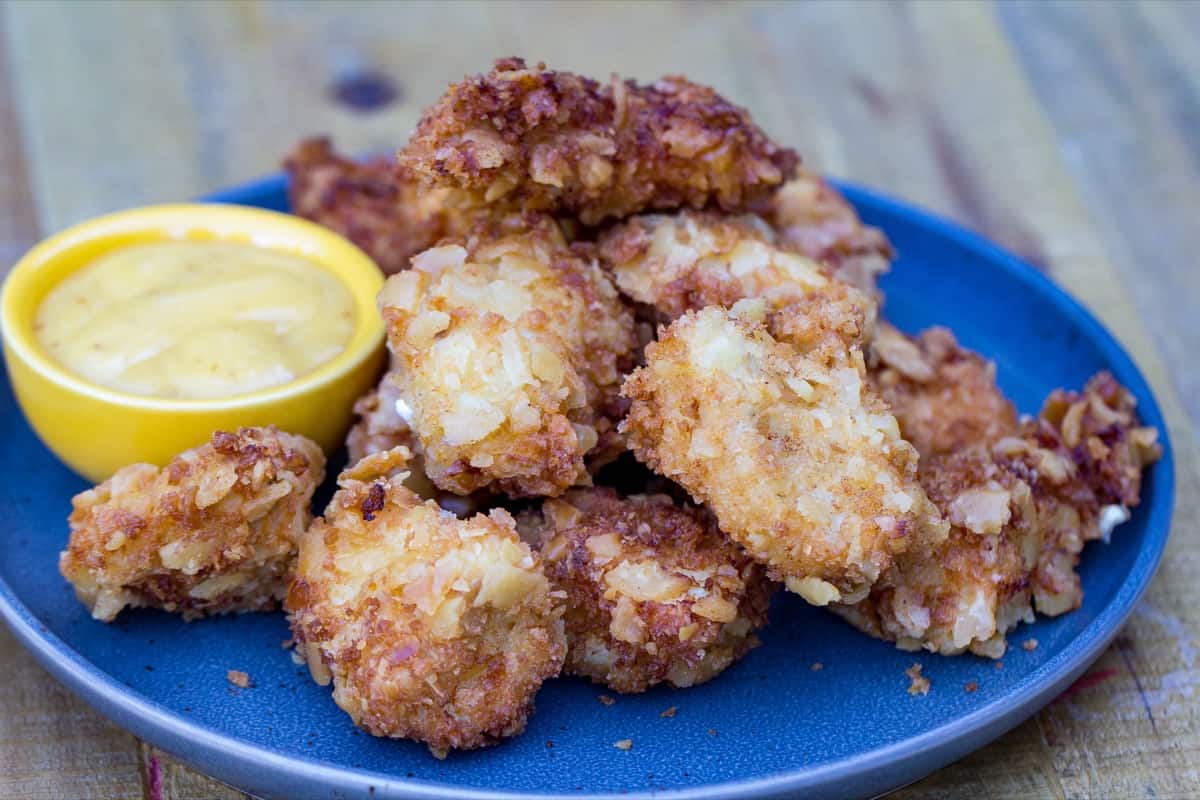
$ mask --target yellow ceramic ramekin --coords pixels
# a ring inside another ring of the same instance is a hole
[[[373,261],[349,241],[322,227],[290,215],[242,206],[210,204],[178,204],[133,209],[90,220],[49,238],[28,252],[9,274],[0,297],[0,326],[9,378],[21,408],[44,443],[70,467],[96,483],[128,463],[147,462],[161,466],[181,451],[208,441],[214,431],[269,424],[312,438],[328,452],[338,447],[350,423],[353,401],[372,386],[383,366],[383,326],[374,301],[384,279]],[[237,242],[286,252],[307,258],[340,279],[353,297],[357,319],[353,334],[344,351],[312,372],[286,384],[225,399],[183,400],[138,396],[98,386],[70,372],[51,359],[35,336],[34,325],[39,304],[60,280],[110,250],[146,242],[182,239]]]

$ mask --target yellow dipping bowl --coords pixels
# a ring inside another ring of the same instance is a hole
[[[49,238],[29,251],[11,270],[0,297],[0,328],[9,378],[21,408],[39,437],[61,460],[92,482],[100,482],[125,465],[141,461],[161,466],[182,451],[208,441],[214,431],[269,424],[314,439],[328,453],[339,447],[351,421],[353,401],[373,386],[383,366],[383,325],[374,302],[384,278],[373,261],[349,241],[322,227],[290,215],[242,206],[211,204],[174,204],[133,209],[90,220]],[[356,312],[356,327],[344,351],[312,372],[285,384],[224,399],[185,400],[147,397],[110,390],[67,371],[45,352],[33,330],[42,299],[65,277],[114,249],[164,240],[196,240],[230,242],[285,252],[308,259],[340,279],[352,296]]]

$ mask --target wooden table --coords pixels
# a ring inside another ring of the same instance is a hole
[[[148,4],[9,2],[0,6],[0,264],[8,265],[40,236],[92,215],[126,206],[185,198],[274,170],[283,154],[301,135],[325,132],[349,152],[390,149],[404,140],[419,114],[449,80],[486,68],[490,56],[518,54],[602,77],[615,70],[646,80],[674,70],[709,83],[748,108],[774,137],[798,147],[812,166],[885,189],[961,221],[1026,257],[1090,306],[1137,358],[1163,404],[1177,449],[1179,496],[1174,534],[1156,581],[1114,646],[1075,689],[999,741],[899,794],[904,798],[1200,796],[1199,533],[1200,328],[1195,309],[1200,300],[1200,224],[1200,5],[1170,4],[669,4],[470,5],[270,3]],[[49,678],[0,627],[0,796],[8,798],[239,797],[104,721]]]

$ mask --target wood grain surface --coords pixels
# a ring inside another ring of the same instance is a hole
[[[1200,239],[1200,3],[657,3],[469,4],[272,2],[208,3],[9,2],[0,3],[0,263],[4,268],[43,233],[122,206],[187,198],[273,170],[287,149],[304,134],[329,133],[345,152],[389,150],[405,139],[421,111],[449,81],[486,68],[492,56],[515,54],[603,77],[615,70],[642,79],[681,71],[747,106],[774,137],[797,147],[811,166],[897,194],[973,227],[1032,261],[1089,306],[1132,352],[1163,404],[1177,451],[1178,493],[1175,528],[1160,574],[1113,647],[1074,688],[999,741],[897,794],[907,800],[962,797],[1179,798],[1200,796],[1200,530],[1200,323],[1200,273],[1193,265]],[[240,796],[113,727],[65,692],[0,629],[0,798],[223,798]]]

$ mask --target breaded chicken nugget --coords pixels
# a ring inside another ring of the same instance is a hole
[[[968,651],[998,659],[1006,650],[1005,634],[1020,622],[1033,622],[1034,609],[1053,616],[1077,608],[1083,597],[1076,566],[1085,541],[1107,536],[1138,502],[1142,469],[1161,455],[1154,429],[1137,426],[1132,397],[1105,372],[1090,380],[1083,394],[1056,391],[1047,402],[1039,418],[1022,423],[1014,434],[991,442],[984,431],[979,445],[934,454],[922,460],[921,483],[952,525],[949,537],[929,555],[902,554],[865,600],[856,605],[833,608],[860,629],[912,651],[921,648],[949,655]]]
[[[848,346],[860,345],[872,336],[876,311],[875,303],[860,291],[830,276],[828,269],[812,259],[780,248],[774,231],[760,218],[749,214],[731,217],[709,212],[685,211],[670,215],[644,215],[616,225],[601,235],[598,248],[602,265],[611,272],[620,290],[637,302],[655,309],[657,321],[669,323],[688,311],[715,305],[728,307],[745,298],[763,298],[772,309],[788,311],[770,316],[772,335],[806,348],[827,331],[835,331]]]
[[[861,353],[831,334],[807,351],[773,339],[763,321],[762,301],[742,301],[731,311],[711,307],[679,317],[646,351],[646,365],[629,376],[622,390],[633,404],[622,426],[638,459],[681,485],[715,514],[722,530],[769,568],[769,574],[816,605],[861,599],[899,553],[944,538],[947,527],[916,482],[917,454],[900,436],[896,420],[866,386]]]
[[[462,245],[444,245],[414,257],[412,270],[390,278],[379,296],[402,399],[411,413],[410,425],[419,438],[427,474],[441,488],[461,494],[492,485],[514,497],[558,495],[574,484],[590,482],[584,457],[596,450],[610,451],[616,417],[623,406],[617,393],[623,370],[631,368],[637,344],[633,321],[606,275],[594,263],[575,256],[552,221],[542,218],[524,231],[477,235]]]
[[[408,448],[411,454],[404,466],[407,476],[403,481],[404,485],[423,499],[434,499],[441,507],[461,517],[469,516],[486,507],[488,497],[485,491],[465,497],[441,490],[426,475],[419,442],[409,426],[407,418],[412,415],[401,397],[396,372],[390,369],[381,379],[379,385],[356,402],[354,408],[357,419],[346,437],[347,465],[352,466],[366,457],[402,446]]]
[[[337,155],[327,137],[302,140],[286,158],[284,165],[290,179],[288,194],[292,213],[318,223],[346,237],[365,251],[387,275],[407,269],[412,256],[432,246],[445,237],[464,233],[474,221],[473,215],[460,213],[450,201],[447,190],[426,187],[411,173],[398,169],[393,160],[382,158],[359,162]]]
[[[367,457],[339,477],[340,490],[302,538],[296,577],[288,594],[287,608],[297,648],[319,685],[334,684],[333,700],[360,726],[373,735],[421,740],[440,758],[451,749],[479,748],[522,732],[542,681],[559,674],[566,652],[561,597],[556,597],[542,572],[539,556],[517,537],[512,517],[502,509],[461,521],[431,501],[423,501],[402,484],[407,449],[399,448]]]
[[[269,610],[284,597],[293,567],[298,539],[311,520],[310,504],[314,489],[323,481],[325,458],[319,447],[308,439],[267,427],[215,433],[209,443],[180,454],[161,470],[147,463],[124,467],[101,485],[73,497],[68,548],[60,554],[60,573],[75,586],[76,593],[97,620],[112,621],[124,607],[152,607],[182,614],[185,619],[236,611]]]
[[[698,508],[676,506],[667,495],[642,495],[622,498],[609,488],[573,490],[560,499],[547,499],[530,527],[539,540],[546,572],[553,586],[567,593],[566,629],[568,641],[567,672],[589,678],[624,693],[640,692],[665,681],[678,688],[710,680],[759,643],[753,633],[766,625],[769,600],[777,585],[766,578],[765,570],[724,537],[709,514]]]
[[[791,175],[798,161],[796,154],[771,142],[742,109],[729,103],[712,89],[692,83],[680,76],[668,76],[648,86],[615,79],[608,86],[572,73],[527,68],[522,58],[499,59],[491,72],[455,83],[422,117],[409,144],[399,152],[399,163],[436,186],[448,186],[472,191],[478,205],[502,203],[512,207],[543,211],[563,211],[589,225],[647,210],[713,206],[735,212],[766,198]]]
[[[1015,408],[995,384],[995,365],[978,354],[959,346],[952,332],[945,328],[932,328],[912,338],[885,323],[879,326],[870,348],[875,362],[868,372],[870,384],[887,403],[899,422],[902,435],[924,457],[936,454],[957,452],[970,447],[988,446],[1001,438],[1017,433],[1018,423]]]
[[[828,265],[837,278],[850,284],[877,300],[883,299],[877,287],[878,277],[887,272],[896,254],[882,230],[863,224],[855,210],[837,190],[816,174],[802,169],[770,197],[766,218],[778,232],[782,245]]]

